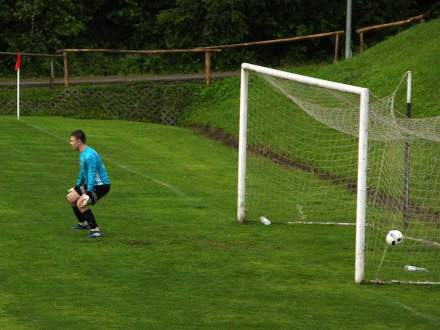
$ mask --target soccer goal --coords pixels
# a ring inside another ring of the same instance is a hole
[[[378,98],[365,88],[328,81],[249,64],[242,64],[241,77],[237,222],[258,221],[262,216],[276,223],[315,225],[353,225],[356,229],[355,282],[397,283],[412,283],[427,284],[440,282],[440,175],[440,117],[411,119],[411,72],[406,73],[391,94]],[[403,243],[394,246],[388,245],[385,239],[390,230],[400,230],[404,237]]]

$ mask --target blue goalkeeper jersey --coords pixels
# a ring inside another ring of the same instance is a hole
[[[93,191],[94,186],[99,185],[110,184],[110,181],[107,172],[99,154],[91,147],[87,146],[80,154],[80,171],[78,179],[75,185],[80,186],[86,184],[87,186],[87,191]]]

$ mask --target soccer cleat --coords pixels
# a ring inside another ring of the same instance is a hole
[[[99,238],[103,236],[101,232],[99,231],[93,231],[86,237],[91,238]]]
[[[73,229],[83,230],[90,229],[90,227],[91,226],[87,225],[84,226],[78,223],[77,224],[72,226],[72,230]]]

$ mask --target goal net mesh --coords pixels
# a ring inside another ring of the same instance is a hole
[[[263,216],[276,223],[317,223],[356,224],[356,205],[360,96],[250,72],[248,87],[248,117],[246,183],[246,220],[257,221]],[[406,105],[405,76],[394,92],[385,97],[380,98],[370,95],[368,141],[367,205],[365,259],[365,280],[432,282],[440,282],[440,204],[440,118],[424,118],[410,119],[405,117]],[[400,230],[405,237],[403,243],[396,246],[389,246],[384,239],[391,229]]]

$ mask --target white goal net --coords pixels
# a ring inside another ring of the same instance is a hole
[[[258,221],[262,216],[275,223],[356,225],[356,281],[433,283],[440,282],[440,143],[440,118],[409,118],[407,113],[410,102],[410,72],[405,75],[392,94],[379,99],[364,88],[340,84],[247,64],[242,64],[238,208],[238,221]],[[395,246],[387,245],[385,238],[390,229],[403,232],[404,242]]]

